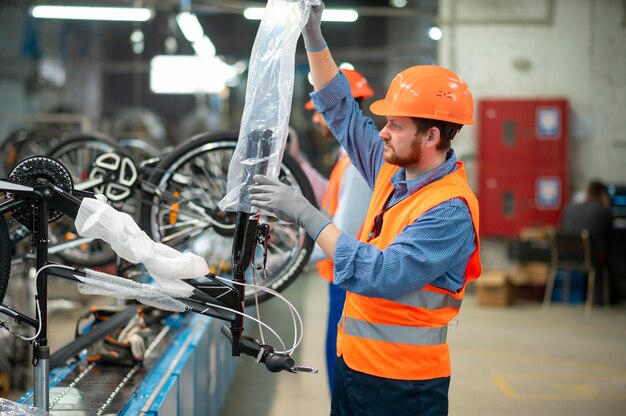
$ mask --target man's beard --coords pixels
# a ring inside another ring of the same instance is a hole
[[[393,153],[390,155],[384,153],[383,157],[384,157],[385,162],[398,166],[402,167],[406,167],[411,166],[416,164],[420,161],[421,157],[421,138],[416,137],[413,141],[411,145],[411,150],[409,154],[405,156],[398,156],[389,146],[388,149]]]

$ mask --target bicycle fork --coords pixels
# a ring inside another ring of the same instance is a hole
[[[240,210],[238,212],[232,250],[233,281],[235,282],[235,287],[239,294],[240,312],[244,312],[245,296],[245,273],[253,260],[257,239],[257,229],[260,215],[258,211],[253,214]],[[255,174],[267,174],[268,160],[271,150],[273,130],[253,130],[248,136],[247,146],[245,150],[245,159],[248,163],[243,165],[242,181],[244,185],[241,190],[239,203],[240,209],[250,209],[248,186],[254,184],[253,178]],[[240,341],[244,328],[244,316],[237,314],[235,319],[231,321],[232,347],[232,356],[240,356]]]

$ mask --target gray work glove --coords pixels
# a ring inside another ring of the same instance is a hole
[[[254,180],[256,184],[248,187],[251,205],[275,214],[278,219],[288,222],[296,224],[304,228],[311,237],[316,238],[319,231],[329,223],[329,219],[319,211],[296,189],[277,180],[264,175],[255,175]]]
[[[304,41],[305,49],[311,51],[318,51],[323,49],[327,44],[321,32],[321,20],[323,11],[325,7],[324,3],[320,1],[320,4],[311,6],[309,18],[303,29],[302,33]]]

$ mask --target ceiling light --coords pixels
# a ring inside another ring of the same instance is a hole
[[[152,13],[150,9],[144,8],[103,7],[88,7],[37,5],[33,7],[31,11],[32,16],[36,18],[59,19],[86,20],[123,21],[136,21],[143,22],[148,20],[152,17]]]
[[[204,32],[202,27],[196,15],[192,13],[188,12],[182,12],[177,15],[176,19],[179,26],[182,32],[186,39],[190,42],[194,42],[200,40],[204,36]]]
[[[150,78],[150,90],[155,93],[176,94],[221,93],[227,84],[238,77],[237,68],[228,65],[218,58],[207,59],[197,56],[159,55],[151,59]]]
[[[402,8],[406,7],[408,3],[407,0],[390,0],[390,5],[397,8]]]
[[[353,9],[324,9],[322,16],[322,21],[347,22],[353,22],[357,20],[359,15],[357,11]],[[244,10],[244,17],[249,20],[261,20],[264,14],[265,8],[257,7],[251,7]]]
[[[438,27],[434,26],[429,29],[429,37],[434,40],[437,41],[441,39],[443,35],[443,33],[441,29]]]
[[[216,53],[216,49],[209,37],[205,35],[201,39],[196,41],[192,43],[192,46],[197,55],[204,58],[211,58],[215,57]]]

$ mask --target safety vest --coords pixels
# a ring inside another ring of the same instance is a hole
[[[465,278],[463,286],[457,294],[428,284],[421,289],[393,301],[380,298],[362,296],[348,291],[341,320],[338,326],[337,353],[351,369],[375,376],[403,380],[423,380],[450,376],[450,359],[446,339],[448,323],[458,314],[467,283],[479,277],[481,270],[478,235],[479,227],[478,220],[479,216],[478,203],[468,184],[462,162],[457,162],[458,169],[441,179],[433,182],[388,209],[385,214],[380,234],[369,242],[382,250],[389,246],[403,229],[430,209],[452,198],[461,198],[468,204],[476,236],[476,249],[471,255],[464,272]],[[373,225],[375,216],[382,210],[392,191],[391,177],[400,168],[385,163],[381,168],[359,240],[366,242]],[[396,271],[388,270],[390,274]]]
[[[345,171],[351,163],[347,154],[343,154],[339,159],[331,172],[326,190],[321,203],[321,208],[326,211],[331,218],[336,214],[339,201],[339,193],[342,179]],[[316,265],[320,276],[331,283],[333,282],[334,264],[330,259],[324,259],[317,262]]]

